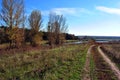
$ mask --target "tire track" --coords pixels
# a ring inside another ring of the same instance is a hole
[[[92,52],[91,50],[93,58],[95,66],[95,75],[93,76],[96,76],[97,80],[116,80],[116,78],[114,74],[111,70],[107,63],[106,63],[101,55],[97,49],[97,46],[95,46],[94,48],[93,46]]]
[[[83,73],[83,79],[81,80],[91,80],[90,75],[90,59],[91,51],[94,46],[93,44],[92,47],[91,45],[87,52],[85,65],[84,67],[84,71],[83,69],[84,72]]]
[[[118,79],[119,80],[120,80],[120,72],[119,68],[115,65],[116,64],[112,62],[104,53],[100,48],[100,46],[97,48],[99,52],[102,56],[103,58],[106,62],[107,64],[108,62],[108,66],[109,65],[111,69],[114,73]]]

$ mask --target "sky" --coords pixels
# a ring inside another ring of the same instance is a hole
[[[36,9],[41,11],[43,18],[43,26],[44,31],[46,26],[49,18],[49,14],[51,11],[56,13],[57,14],[64,15],[65,18],[66,16],[67,23],[69,27],[68,28],[68,33],[75,34],[75,35],[96,36],[120,36],[120,0],[25,0],[25,7],[26,15],[31,15],[29,14],[33,11],[31,10],[36,10]],[[1,0],[0,1],[1,3]]]

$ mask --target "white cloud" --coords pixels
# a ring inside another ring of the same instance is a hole
[[[51,10],[57,14],[75,14],[76,13],[76,9],[74,8],[55,8]]]
[[[103,6],[97,6],[96,9],[107,13],[112,14],[120,15],[120,9],[118,8],[110,8]]]
[[[85,14],[90,14],[91,12],[83,8],[54,8],[50,10],[46,10],[42,11],[42,12],[43,15],[47,15],[51,12],[53,12],[57,14],[69,15],[74,16],[79,16],[79,15],[84,13]]]

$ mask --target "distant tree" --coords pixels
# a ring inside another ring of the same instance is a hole
[[[17,35],[15,30],[19,28],[17,27],[21,27],[24,22],[24,18],[25,20],[24,15],[24,0],[2,0],[2,5],[1,9],[0,16],[2,20],[2,23],[3,21],[6,25],[6,26],[10,27],[7,29],[7,31],[10,41],[10,47],[12,44],[16,44],[14,42],[21,44],[17,39],[18,38],[12,38],[15,37],[14,35],[18,36]],[[16,30],[20,32],[17,33],[25,33],[23,31],[25,30]],[[20,37],[19,35],[19,39],[23,39],[24,36]],[[16,27],[18,28],[15,28]],[[16,45],[17,47],[17,44]]]
[[[78,37],[73,34],[70,34],[66,33],[66,40],[78,40]]]
[[[54,13],[50,13],[49,17],[48,28],[47,26],[48,36],[49,43],[52,47],[52,45],[58,45],[63,43],[65,39],[65,34],[63,34],[67,32],[67,27],[69,26],[66,25],[66,21],[65,17],[62,16],[64,15],[57,15]]]
[[[41,29],[42,25],[42,19],[41,12],[38,10],[33,10],[28,19],[31,30],[31,43],[34,47],[35,46],[38,44],[42,37],[40,33],[39,35],[39,30]]]

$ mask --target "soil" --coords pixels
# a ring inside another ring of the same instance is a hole
[[[83,79],[81,80],[91,80],[90,77],[90,61],[91,51],[94,46],[95,45],[91,46],[88,50],[86,57],[86,61],[85,64],[84,69],[83,72],[84,70],[83,75]]]
[[[100,80],[117,80],[113,72],[109,66],[107,62],[106,64],[106,62],[98,51],[97,48],[97,46],[94,46],[92,49],[91,53],[92,53],[95,65],[95,72],[97,75],[97,79]]]
[[[103,58],[106,62],[107,64],[108,62],[108,66],[109,65],[111,69],[117,77],[118,79],[119,80],[120,80],[120,71],[118,67],[117,68],[116,64],[111,61],[107,56],[107,54],[106,56],[102,50],[101,49],[99,45],[98,50],[102,56]]]

